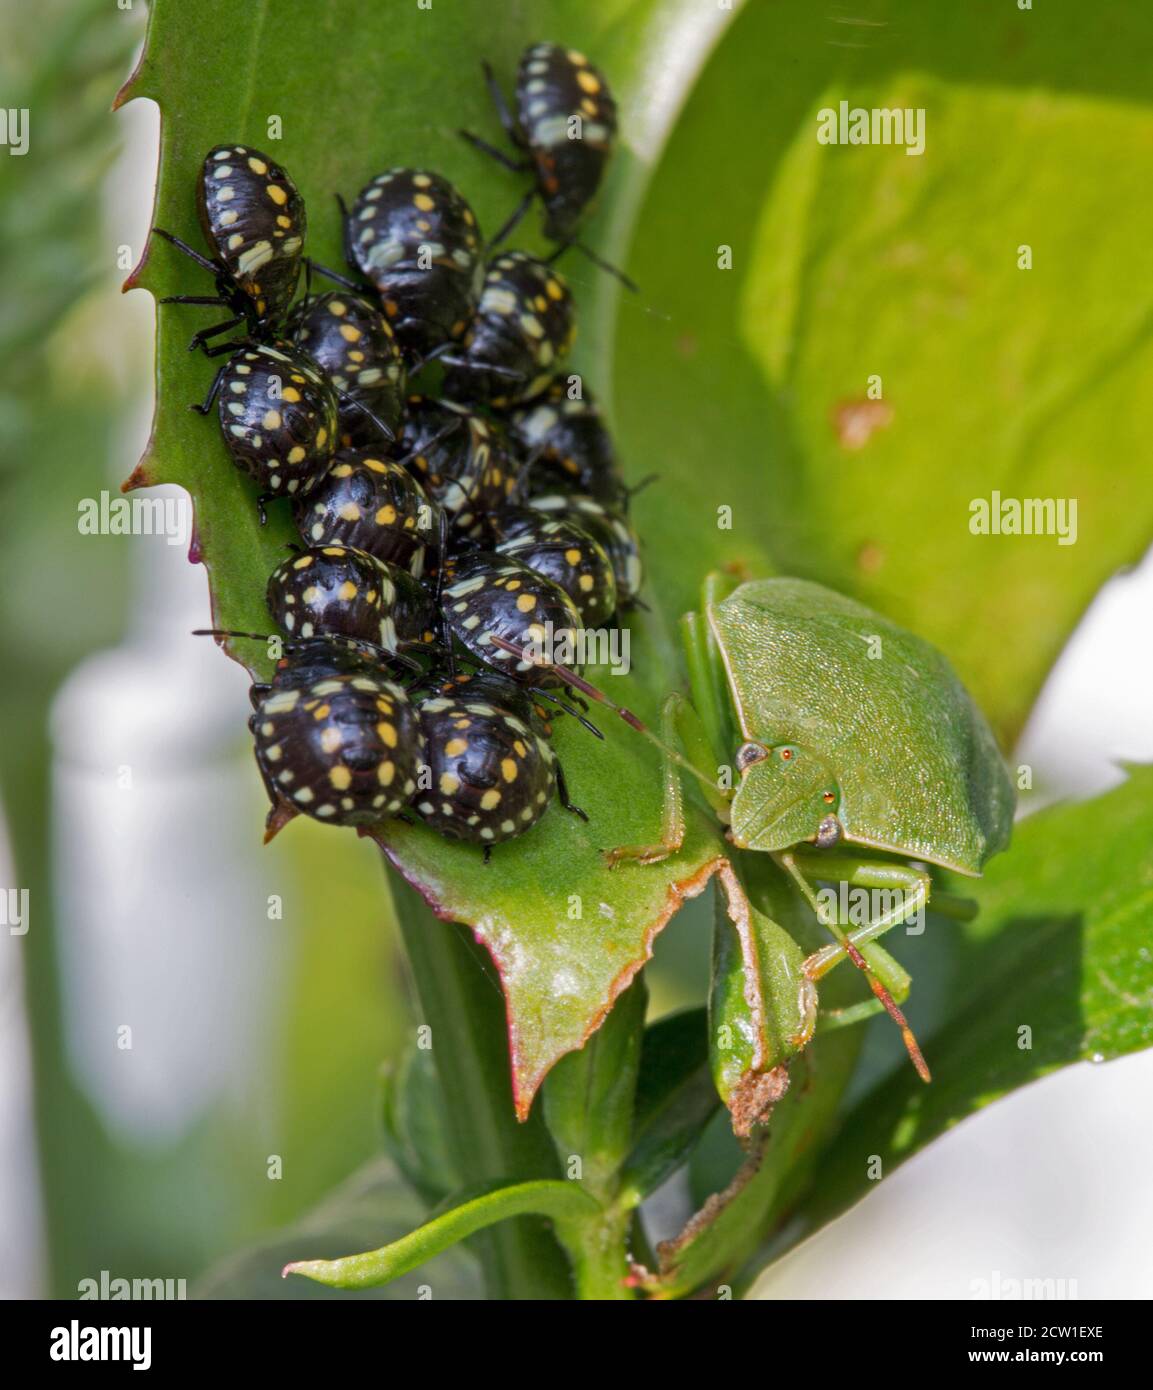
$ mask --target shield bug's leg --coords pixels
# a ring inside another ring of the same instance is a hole
[[[737,585],[732,577],[718,572],[711,572],[704,581],[699,612],[688,613],[681,621],[681,635],[693,704],[702,721],[712,748],[717,755],[714,766],[741,741],[734,726],[732,705],[724,663],[711,626],[710,613]]]
[[[664,770],[664,832],[661,842],[654,845],[624,847],[604,852],[610,867],[623,860],[645,863],[658,862],[678,850],[684,837],[683,803],[676,767],[683,768],[697,779],[710,802],[722,817],[727,814],[727,794],[692,758],[702,755],[707,765],[713,765],[712,752],[692,705],[676,692],[667,698],[662,709],[663,737],[656,734],[628,708],[618,704],[574,671],[557,663],[550,663],[547,668],[568,688],[613,711],[632,728],[657,746],[662,755]],[[528,651],[494,634],[491,643],[528,664],[543,664]],[[678,736],[688,756],[683,756],[674,746]]]
[[[906,970],[883,947],[874,942],[864,946],[861,951],[874,973],[880,980],[896,1003],[901,1004],[907,999],[911,984],[911,978]],[[874,998],[838,1009],[822,1008],[817,1023],[821,1032],[864,1021],[885,1010],[881,1000]]]
[[[902,865],[855,859],[844,856],[807,855],[797,850],[794,857],[810,880],[818,878],[876,891],[884,895],[879,910],[868,923],[848,933],[846,939],[859,949],[891,929],[917,917],[927,906],[933,888],[927,872]],[[814,980],[820,979],[847,954],[840,943],[830,943],[808,959],[805,966]]]
[[[605,858],[610,868],[626,861],[641,864],[659,862],[680,849],[684,839],[685,825],[680,771],[670,758],[662,758],[663,800],[661,837],[659,842],[644,845],[620,846],[605,852]],[[662,740],[670,744],[675,740],[678,708],[683,699],[674,693],[667,698],[662,708],[661,725]]]
[[[869,932],[874,927],[873,935],[877,935],[909,917],[917,909],[906,900],[890,912],[881,914],[881,919],[850,935],[836,918],[827,912],[819,901],[808,878],[798,862],[800,855],[790,851],[774,854],[773,858],[793,879],[821,922],[836,937],[839,951],[848,957],[863,973],[874,995],[900,1029],[907,1051],[922,1080],[930,1082],[931,1076],[911,1028],[889,991],[852,938],[870,939]],[[856,875],[870,869],[887,869],[892,867],[832,856],[815,859],[806,855],[805,865],[820,876],[840,881],[849,881]],[[810,956],[803,968],[808,979],[815,983],[816,956]],[[909,870],[907,875],[921,879],[921,893],[927,896],[928,875]]]
[[[676,761],[666,754],[663,760],[663,807],[661,840],[652,844],[618,847],[606,852],[605,857],[611,868],[624,861],[642,864],[659,862],[679,850],[684,840],[685,824],[680,770]],[[713,752],[698,716],[690,703],[676,692],[668,696],[662,708],[661,741],[671,750],[679,740],[684,749],[690,764],[709,766],[713,760]],[[727,800],[717,786],[701,776],[702,789],[719,814],[727,811]]]

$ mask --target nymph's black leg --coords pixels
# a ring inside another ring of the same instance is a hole
[[[584,243],[573,238],[562,243],[547,259],[547,264],[555,263],[570,247],[579,250],[586,258],[600,269],[612,275],[631,292],[639,294],[639,288],[635,282],[622,271],[602,258]]]
[[[230,319],[201,330],[194,334],[187,349],[191,352],[200,349],[211,355],[206,347],[208,340],[231,330],[244,321],[243,316],[238,315]]]
[[[568,793],[567,785],[562,766],[558,759],[556,766],[557,792],[562,805],[567,811],[577,816],[587,823],[589,818],[585,811],[571,802]]]
[[[204,269],[215,276],[220,273],[220,267],[173,234],[159,227],[152,227],[152,232],[166,240]]]
[[[394,441],[396,437],[395,432],[388,424],[382,420],[362,401],[339,390],[337,394],[341,404],[357,411],[364,416],[368,418],[390,443]]]
[[[536,194],[536,189],[531,189],[524,197],[495,235],[489,242],[487,248],[489,255],[504,241],[508,238],[524,217]]]
[[[359,293],[363,291],[364,286],[310,258],[306,258],[306,264],[319,274],[339,285],[353,292]]]
[[[208,393],[203,403],[194,403],[188,408],[203,415],[208,415],[219,392],[222,381],[227,369],[226,363],[216,373]]]
[[[535,696],[556,705],[560,710],[574,718],[579,724],[596,737],[603,740],[604,736],[602,731],[590,720],[586,718],[568,703],[555,693],[537,686],[534,691]]]
[[[221,296],[189,295],[173,295],[161,297],[157,302],[161,304],[178,304],[208,306],[224,306],[229,302]]]
[[[487,141],[471,132],[460,128],[458,134],[477,149],[495,160],[511,172],[520,173],[528,172],[531,168],[530,160],[516,160]]]

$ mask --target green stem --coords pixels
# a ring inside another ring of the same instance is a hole
[[[628,1271],[627,1252],[633,1210],[619,1205],[577,1222],[558,1226],[558,1233],[572,1257],[577,1287],[577,1297],[582,1300],[623,1301],[635,1298],[635,1292],[626,1282]]]
[[[578,1222],[558,1226],[558,1235],[573,1261],[579,1299],[630,1300],[635,1295],[627,1283],[629,1233],[634,1202],[620,1198],[620,1171],[632,1147],[635,1125],[636,1086],[644,1031],[647,991],[643,977],[639,975],[582,1049],[561,1059],[545,1083],[545,1117],[568,1179],[597,1199],[595,1211]]]
[[[405,887],[395,891],[399,919],[426,1024],[431,1027],[433,1055],[446,1104],[448,1139],[460,1172],[474,1182],[502,1180],[510,1183],[559,1177],[558,1163],[538,1108],[522,1125],[514,1117],[503,992],[487,955],[465,927],[440,922],[414,891]],[[572,1277],[563,1253],[543,1218],[523,1215],[475,1236],[490,1299],[567,1299],[573,1296]]]

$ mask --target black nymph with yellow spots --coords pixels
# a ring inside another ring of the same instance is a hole
[[[373,644],[393,654],[403,647],[430,643],[438,626],[433,597],[410,573],[353,547],[332,545],[310,548],[285,560],[272,572],[267,585],[267,602],[272,619],[292,638],[339,636]]]
[[[303,260],[303,246],[307,223],[304,201],[287,171],[267,155],[246,145],[220,145],[210,150],[203,163],[196,190],[196,202],[202,233],[211,253],[208,259],[170,232],[155,227],[155,231],[216,277],[217,296],[173,296],[161,303],[219,304],[231,310],[233,318],[199,332],[192,342],[197,346],[244,322],[253,340],[272,338],[282,324],[295,293]]]
[[[328,376],[339,395],[339,447],[383,447],[395,437],[403,411],[407,375],[396,339],[384,314],[368,298],[349,292],[333,292],[306,298],[297,304],[289,317],[288,332],[297,347],[307,353]]]
[[[345,250],[348,263],[372,284],[403,351],[418,358],[462,335],[477,303],[483,251],[477,220],[469,204],[446,178],[429,170],[395,167],[375,177],[360,193],[345,219]]]
[[[241,347],[218,372],[204,402],[194,408],[206,415],[217,399],[221,434],[234,462],[262,488],[258,504],[264,521],[263,503],[271,499],[306,495],[326,472],[337,443],[338,401],[330,379],[309,357],[284,343]]]
[[[448,368],[443,387],[446,398],[468,404],[488,404],[497,408],[510,407],[533,398],[547,387],[557,368],[571,350],[577,331],[572,296],[565,279],[549,264],[520,250],[498,254],[487,266],[478,307],[457,351],[440,357]]]

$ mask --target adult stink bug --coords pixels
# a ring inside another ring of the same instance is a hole
[[[714,574],[705,583],[702,608],[682,621],[692,701],[671,694],[662,711],[663,745],[668,758],[662,833],[658,842],[609,851],[612,864],[658,862],[680,847],[685,827],[678,762],[694,773],[737,850],[769,854],[815,910],[836,940],[803,960],[797,981],[797,1012],[790,1045],[796,1051],[811,1039],[817,1020],[816,982],[846,956],[865,974],[877,1001],[860,1009],[884,1007],[900,1025],[911,1057],[926,1081],[929,1073],[893,995],[905,993],[909,978],[877,943],[877,938],[923,911],[933,890],[928,865],[975,877],[1009,841],[1016,795],[988,725],[944,657],[934,647],[862,605],[812,582],[785,577],[740,582]],[[846,923],[822,907],[817,887],[822,881],[886,893],[886,906],[860,925]],[[567,682],[596,699],[611,703],[578,678]],[[726,881],[739,892],[741,855]],[[733,921],[744,910],[729,894]],[[683,758],[672,750],[674,740],[686,750]],[[647,734],[633,715],[617,710]]]

